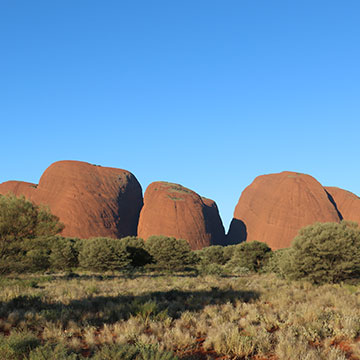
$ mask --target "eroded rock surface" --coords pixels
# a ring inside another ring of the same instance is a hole
[[[22,182],[10,181],[0,184],[0,193],[5,194],[12,191],[17,196],[22,194],[34,203],[48,205],[52,213],[56,215],[65,226],[62,235],[75,237],[86,238],[98,236],[123,237],[129,235],[136,235],[139,214],[143,203],[141,187],[134,175],[125,170],[98,166],[84,162],[74,161],[60,161],[54,163],[47,168],[41,177],[38,185]]]
[[[282,172],[282,173],[258,176],[243,192],[235,209],[233,218],[227,238],[229,244],[239,241],[249,241],[258,240],[266,243],[274,250],[289,247],[293,239],[302,227],[318,222],[339,222],[340,218],[338,212],[329,199],[328,195],[322,185],[315,179],[308,175],[291,172]]]
[[[170,236],[187,240],[192,249],[200,249],[206,246],[223,243],[224,239],[224,229],[215,202],[209,199],[201,198],[198,194],[191,190],[180,185],[166,182],[152,182],[145,191],[144,200],[144,205],[140,215],[138,230],[138,236],[146,240],[150,235],[161,235]]]
[[[352,192],[336,187],[325,187],[326,190],[332,198],[335,203],[337,208],[341,215],[344,220],[352,221],[357,222],[360,226],[360,198]]]

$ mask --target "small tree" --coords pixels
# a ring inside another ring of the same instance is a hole
[[[131,261],[131,266],[136,267],[141,267],[152,262],[152,257],[145,248],[145,244],[143,239],[132,236],[127,236],[127,237],[119,239],[121,246],[129,253],[129,257]]]
[[[80,239],[72,238],[56,237],[51,243],[51,253],[49,257],[51,268],[58,270],[71,270],[79,265],[78,258],[79,253],[77,244]]]
[[[190,246],[186,240],[181,239],[177,240],[177,239],[173,237],[161,236],[151,236],[145,243],[145,248],[149,253],[152,257],[157,267],[164,269],[172,270],[179,270],[184,268],[188,265],[192,263],[193,258]]]
[[[83,240],[79,255],[79,265],[85,269],[96,271],[109,271],[121,270],[127,267],[131,262],[130,255],[122,245],[118,239],[106,238],[91,238],[93,239]]]
[[[271,252],[266,260],[267,260],[262,268],[263,273],[264,272],[277,274],[280,278],[285,278],[291,266],[291,261],[293,250],[292,248],[282,248],[284,249],[279,249]]]
[[[37,206],[23,197],[18,198],[12,194],[4,196],[0,194],[0,259],[4,257],[11,243],[18,240],[29,239],[33,239],[40,236],[45,236],[54,235],[60,232],[64,227],[56,216],[52,215],[47,208]]]
[[[201,262],[203,265],[212,264],[224,265],[226,262],[224,255],[224,247],[219,245],[214,245],[212,246],[204,247],[204,248],[198,251],[197,250],[197,254],[200,258]]]
[[[262,242],[256,241],[251,241],[249,242],[244,242],[235,246],[233,250],[233,256],[227,265],[229,268],[233,267],[242,268],[246,268],[250,271],[258,272],[264,264],[265,259],[267,259],[268,255],[271,251],[270,247],[266,244]]]
[[[344,222],[340,223],[318,223],[306,227],[300,230],[298,236],[293,240],[288,269],[285,274],[290,278],[297,279],[306,279],[318,284],[325,283],[336,283],[350,279],[360,277],[360,230],[355,223]]]

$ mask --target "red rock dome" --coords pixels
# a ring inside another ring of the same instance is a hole
[[[47,168],[41,177],[38,185],[27,183],[10,181],[0,184],[0,193],[5,194],[10,191],[17,195],[23,195],[35,203],[48,205],[52,213],[57,216],[65,226],[61,235],[84,238],[99,236],[121,237],[129,235],[136,235],[138,219],[143,200],[141,187],[134,175],[125,170],[98,166],[83,162],[75,161],[60,161],[54,163]]]
[[[282,172],[282,173],[259,176],[243,192],[235,209],[234,215],[227,238],[229,244],[239,241],[249,241],[258,240],[266,243],[274,250],[289,247],[293,239],[302,227],[317,222],[340,222],[339,214],[329,199],[325,190],[317,180],[308,175],[291,172]]]
[[[330,195],[334,201],[338,210],[341,214],[341,215],[344,220],[355,221],[360,225],[360,198],[355,194],[343,189],[335,187],[325,187],[326,190]]]
[[[150,235],[164,235],[187,240],[192,249],[200,249],[209,245],[222,243],[224,238],[224,229],[215,202],[211,200],[202,198],[195,192],[180,185],[166,182],[152,182],[145,191],[144,200],[144,205],[140,215],[138,230],[138,236],[146,240]]]

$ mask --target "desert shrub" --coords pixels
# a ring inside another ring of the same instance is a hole
[[[5,273],[14,272],[18,273],[43,271],[49,268],[50,241],[52,237],[38,237],[40,238],[29,239],[15,240],[8,244],[6,251],[3,255],[0,262],[0,273]]]
[[[289,268],[291,266],[292,250],[291,248],[285,248],[274,251],[270,252],[266,262],[262,268],[262,271],[268,273],[273,273],[277,274],[280,278],[285,278]]]
[[[293,279],[305,279],[317,284],[326,283],[336,283],[360,277],[360,229],[353,223],[344,222],[340,223],[317,223],[306,227],[300,230],[298,235],[294,239],[288,260],[289,266],[286,272],[286,276]]]
[[[179,358],[172,353],[173,352],[159,350],[157,346],[153,345],[148,345],[136,343],[138,344],[111,345],[105,345],[94,355],[93,359],[96,360],[112,359],[117,360],[117,359],[126,360],[176,360]]]
[[[211,246],[205,247],[197,252],[198,257],[199,256],[201,264],[214,264],[223,265],[227,262],[226,261],[224,257],[224,247],[219,245],[215,245]]]
[[[199,269],[200,273],[204,275],[214,275],[221,276],[226,274],[226,270],[225,270],[224,266],[214,263],[210,263],[212,264],[202,264]]]
[[[104,238],[99,237],[86,240],[83,240],[80,248],[79,257],[79,265],[84,269],[96,271],[109,271],[121,270],[127,267],[131,262],[129,254],[118,239]]]
[[[129,257],[131,261],[131,266],[136,267],[141,267],[147,264],[151,263],[152,259],[151,255],[149,253],[145,248],[145,244],[143,239],[133,236],[129,236],[119,240],[124,249],[129,253]]]
[[[36,337],[35,335],[29,332],[13,332],[8,337],[0,336],[0,358],[10,360],[27,359],[30,351],[40,345],[40,341]]]
[[[223,247],[223,254],[225,262],[226,263],[233,257],[235,250],[237,247],[237,245],[228,245]]]
[[[35,271],[42,270],[48,267],[48,247],[41,246],[45,244],[41,239],[59,233],[63,228],[57,217],[51,214],[47,208],[37,206],[27,200],[23,197],[18,198],[13,195],[0,196],[0,273],[5,273],[13,271],[21,272],[24,271]],[[38,237],[41,240],[37,241]]]
[[[79,239],[67,238],[61,237],[57,237],[52,240],[51,245],[51,253],[49,257],[49,261],[50,265],[53,269],[60,270],[65,270],[69,271],[73,268],[79,265],[78,257],[79,253],[78,245]]]
[[[59,222],[57,217],[51,214],[47,208],[37,206],[23,197],[18,198],[13,195],[0,196],[0,258],[6,250],[8,244],[15,240],[32,239],[41,236],[55,235],[63,229],[63,225]]]
[[[235,246],[232,258],[227,264],[227,268],[246,268],[250,271],[259,272],[266,261],[268,254],[271,250],[268,245],[262,242],[254,241],[249,242],[244,242]]]
[[[177,239],[173,237],[159,236],[151,236],[145,243],[145,248],[149,253],[152,257],[154,263],[158,268],[170,270],[180,270],[193,263],[194,259],[190,246],[186,240],[181,239],[177,240]]]
[[[36,347],[35,349],[30,352],[28,360],[48,360],[52,359],[61,360],[76,360],[80,358],[74,353],[70,353],[68,349],[64,345],[60,344],[56,345],[57,344],[47,343],[45,345]]]

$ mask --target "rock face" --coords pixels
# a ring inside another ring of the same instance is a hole
[[[326,190],[330,195],[334,201],[338,210],[341,214],[341,215],[344,220],[355,221],[360,225],[360,198],[356,195],[346,190],[340,188],[334,187],[325,187]]]
[[[161,235],[170,236],[187,240],[192,249],[200,249],[206,246],[223,243],[225,237],[224,230],[215,202],[201,197],[193,191],[186,188],[180,185],[166,182],[152,182],[145,191],[144,200],[144,205],[140,215],[138,230],[138,236],[146,240],[150,235]]]
[[[34,191],[37,187],[37,184],[29,183],[30,182],[14,181],[8,181],[6,182],[0,183],[0,194],[4,195],[8,193],[11,193],[17,196],[23,195],[30,200]]]
[[[297,234],[299,229],[315,222],[339,222],[340,218],[338,212],[329,199],[328,195],[320,183],[309,175],[291,172],[282,172],[282,173],[259,176],[243,192],[235,209],[234,215],[227,238],[229,244],[239,241],[249,241],[258,240],[266,243],[274,250],[289,247],[293,239]]]
[[[12,192],[16,195],[23,195],[35,203],[48,205],[52,213],[59,217],[66,227],[61,235],[84,238],[99,236],[122,237],[129,235],[136,235],[139,214],[143,203],[141,187],[134,175],[125,170],[98,166],[83,162],[75,161],[60,161],[50,165],[42,175],[38,185],[28,183],[11,181],[0,184],[0,194]]]

